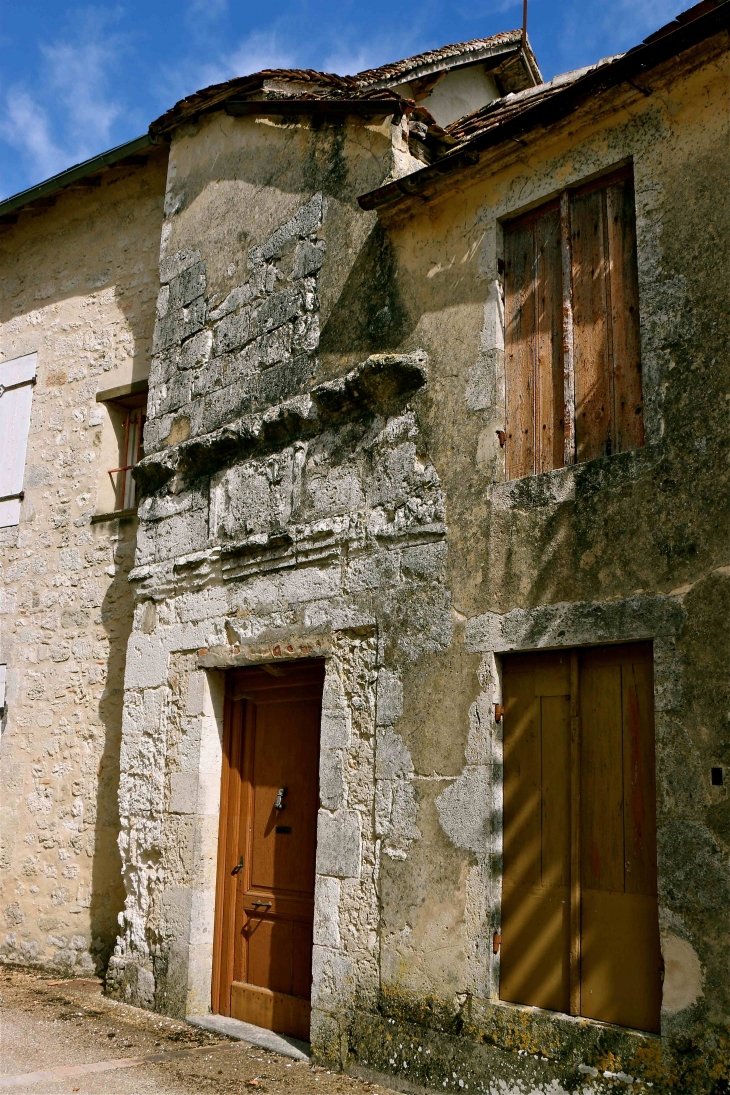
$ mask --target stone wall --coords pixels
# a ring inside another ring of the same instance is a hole
[[[651,96],[624,86],[551,128],[528,134],[520,146],[495,148],[472,173],[438,190],[389,214],[386,224],[401,282],[409,288],[401,349],[424,347],[431,367],[421,406],[421,428],[445,495],[448,518],[448,581],[457,615],[450,668],[440,670],[443,692],[464,691],[461,713],[447,722],[454,751],[447,757],[437,734],[438,705],[430,717],[412,697],[440,678],[436,657],[403,676],[404,712],[397,728],[415,762],[414,786],[432,774],[440,750],[444,782],[435,799],[437,826],[428,820],[427,796],[418,792],[417,826],[428,842],[427,857],[414,842],[405,861],[389,861],[382,871],[381,990],[379,1007],[346,1023],[350,1067],[363,1073],[396,1069],[403,1079],[445,1089],[488,1090],[500,1080],[526,1090],[576,1090],[591,1082],[601,1091],[619,1072],[665,1091],[722,1093],[730,1065],[730,999],[727,985],[730,823],[727,781],[727,681],[718,669],[728,658],[728,628],[717,623],[728,602],[728,434],[725,423],[728,385],[728,205],[715,199],[728,169],[728,53],[725,35],[651,74]],[[661,946],[665,964],[661,1039],[499,1004],[499,958],[488,945],[501,920],[501,731],[490,706],[500,700],[500,656],[506,652],[636,640],[654,640]],[[629,160],[635,177],[646,446],[639,450],[506,483],[498,431],[504,429],[504,329],[501,268],[502,221]],[[450,940],[462,940],[466,961],[442,974],[432,957],[435,919],[450,922]],[[724,764],[725,785],[712,785],[711,768]],[[431,901],[428,915],[416,915],[425,892]]]
[[[146,166],[111,169],[97,187],[61,193],[54,207],[20,214],[18,224],[0,228],[0,356],[5,361],[36,351],[37,364],[20,525],[0,530],[0,662],[8,663],[8,686],[0,746],[2,778],[0,888],[0,953],[6,961],[30,962],[57,969],[103,970],[114,942],[123,895],[118,848],[117,786],[125,648],[131,625],[132,601],[127,576],[133,561],[136,520],[92,523],[92,516],[106,505],[106,457],[108,421],[95,392],[147,377],[158,281],[157,268],[167,150],[154,150]]]

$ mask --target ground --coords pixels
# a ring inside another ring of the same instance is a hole
[[[7,967],[0,970],[1,1020],[0,1090],[49,1095],[195,1095],[249,1091],[295,1095],[392,1095],[387,1088],[339,1074],[191,1027],[184,1023],[105,998],[99,979],[58,980],[50,975]]]

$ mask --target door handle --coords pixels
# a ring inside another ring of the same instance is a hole
[[[235,865],[231,872],[232,875],[236,875],[243,869],[244,863],[242,854],[239,858],[239,862]]]
[[[258,901],[252,901],[251,903],[253,907],[271,907],[273,902]]]
[[[278,811],[285,809],[284,797],[287,795],[287,787],[279,787],[274,804],[274,809]]]

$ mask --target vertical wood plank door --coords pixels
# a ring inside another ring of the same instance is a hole
[[[652,652],[650,643],[567,652],[507,656],[503,663],[504,737],[504,844],[500,997],[504,1000],[566,1012],[646,1031],[658,1032],[661,993],[656,874],[656,824]],[[576,732],[571,733],[571,703],[578,715]],[[571,893],[577,913],[571,918]]]
[[[570,663],[568,654],[521,655],[505,659],[503,668],[504,730],[504,850],[500,995],[503,1000],[567,1012],[569,1005],[569,971],[570,917],[569,894],[570,818]]]
[[[213,985],[213,1011],[307,1040],[309,1031],[320,726],[324,667],[322,663],[294,663],[229,671],[227,678]]]
[[[608,647],[582,653],[580,689],[581,735],[581,1014],[594,1019],[658,1033],[661,998],[661,981],[657,897],[653,688],[652,651],[648,643],[621,647]]]

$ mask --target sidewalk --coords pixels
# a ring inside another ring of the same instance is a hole
[[[60,981],[32,972],[0,966],[0,1092],[54,1095],[193,1095],[254,1092],[303,1095],[393,1095],[386,1088],[312,1066],[309,1062],[294,1061],[274,1053],[104,998],[98,979]]]

